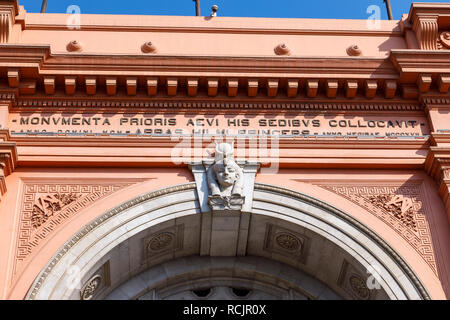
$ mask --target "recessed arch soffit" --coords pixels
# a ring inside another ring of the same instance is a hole
[[[386,243],[369,229],[342,212],[322,202],[297,192],[267,185],[255,184],[255,191],[266,195],[271,193],[289,198],[297,200],[294,201],[307,201],[308,204],[318,208],[325,209],[336,218],[344,220],[352,225],[352,230],[360,230],[356,232],[363,232],[364,237],[369,237],[375,245],[373,248],[380,254],[384,255],[383,259],[387,259],[393,262],[392,266],[400,267],[408,282],[402,284],[408,293],[407,294],[427,299],[429,295],[418,278],[411,269],[399,255]],[[196,184],[191,183],[189,184],[172,187],[146,194],[137,198],[109,211],[89,224],[68,241],[64,247],[57,253],[44,270],[38,277],[29,292],[28,298],[39,298],[41,286],[46,285],[47,278],[51,273],[61,267],[61,260],[69,259],[67,253],[83,243],[85,237],[91,232],[100,231],[103,224],[104,228],[116,216],[138,205],[155,198],[162,197],[168,194],[173,193],[187,192],[192,195],[196,195],[193,192]],[[285,245],[294,243],[291,238],[287,238],[285,234],[283,238],[278,239],[280,243]],[[90,272],[96,268],[101,268],[98,260],[96,265],[92,263],[89,268]],[[168,237],[160,238],[155,248],[169,238]],[[392,278],[391,270],[384,275]],[[199,212],[194,207],[192,213]],[[272,234],[277,234],[278,231],[272,231]],[[302,239],[298,238],[299,243],[302,243]]]

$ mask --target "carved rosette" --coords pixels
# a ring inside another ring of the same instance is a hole
[[[169,246],[174,240],[175,236],[173,233],[168,232],[164,232],[156,236],[149,241],[148,248],[149,251],[157,251],[162,250]]]
[[[87,282],[83,287],[83,288],[80,293],[81,300],[90,300],[93,298],[100,287],[102,282],[102,278],[100,275],[96,275],[89,280]]]
[[[337,281],[338,286],[348,293],[350,297],[354,299],[361,300],[375,300],[379,293],[379,290],[370,290],[367,284],[367,280],[364,275],[363,277],[364,271],[358,268],[351,264],[346,260],[344,260],[341,269],[339,277]]]
[[[183,248],[184,235],[184,225],[178,225],[157,232],[148,237],[144,241],[144,256],[148,258],[156,256],[159,256],[175,252]]]
[[[363,278],[362,279],[359,275],[353,274],[349,277],[349,283],[352,290],[360,299],[365,300],[369,299],[370,295],[370,291],[367,286]]]
[[[337,194],[345,198],[358,205],[378,218],[385,223],[409,243],[431,268],[436,275],[437,273],[437,268],[428,220],[426,217],[426,210],[423,206],[422,198],[423,198],[420,184],[414,184],[398,186],[346,186],[344,182],[338,185],[326,184],[327,185],[319,184],[320,187]]]
[[[281,254],[286,256],[293,257],[297,260],[303,263],[306,263],[306,259],[308,255],[309,247],[309,238],[304,235],[299,234],[293,231],[276,225],[268,224],[266,227],[266,236],[264,242],[264,250],[273,253]]]
[[[295,251],[300,249],[301,247],[301,242],[299,241],[301,240],[289,233],[283,232],[275,237],[275,239],[278,245],[283,248],[290,251]]]

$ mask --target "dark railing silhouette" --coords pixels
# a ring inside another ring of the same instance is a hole
[[[41,8],[41,13],[45,13],[47,9],[48,0],[43,0]]]

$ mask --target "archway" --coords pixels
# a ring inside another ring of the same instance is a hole
[[[100,299],[104,298],[131,299],[155,299],[172,298],[199,292],[198,298],[219,297],[240,298],[233,290],[250,299],[252,295],[278,299],[430,299],[428,294],[418,278],[401,257],[385,242],[368,228],[341,211],[325,203],[301,193],[269,185],[255,184],[253,204],[247,225],[240,225],[239,235],[245,234],[245,246],[235,257],[214,257],[202,256],[202,242],[216,240],[203,236],[208,233],[202,220],[209,218],[200,211],[194,182],[151,192],[129,201],[105,213],[87,225],[69,240],[54,256],[36,279],[27,295],[27,299]],[[237,236],[224,230],[222,241],[227,245],[227,237]]]

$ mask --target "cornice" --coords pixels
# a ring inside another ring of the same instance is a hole
[[[191,157],[182,155],[173,157],[174,148],[189,148],[193,145],[209,148],[213,144],[214,136],[180,136],[176,137],[156,135],[148,136],[125,135],[121,136],[107,135],[96,136],[92,135],[76,136],[64,135],[42,136],[31,134],[13,137],[20,151],[19,160],[19,166],[96,167],[159,167],[163,166],[184,167],[192,161]],[[429,149],[428,137],[418,137],[414,139],[386,138],[336,137],[332,138],[316,136],[306,137],[294,137],[290,136],[273,138],[265,136],[268,150],[275,142],[276,154],[271,151],[266,155],[260,155],[257,160],[268,166],[284,168],[346,168],[350,169],[363,168],[422,169]],[[236,144],[246,148],[252,148],[251,143],[257,136],[235,137]],[[114,157],[111,157],[108,150],[114,150]]]
[[[432,132],[430,135],[430,145],[434,146],[438,146],[440,144],[450,144],[450,129],[449,131],[443,132]]]
[[[399,72],[404,73],[446,73],[450,72],[450,50],[422,50],[400,49],[392,49],[391,51],[390,60]]]
[[[97,146],[100,142],[102,146],[115,147],[161,147],[163,146],[172,147],[182,141],[188,143],[197,139],[205,146],[209,145],[214,139],[214,135],[209,136],[205,135],[201,136],[179,136],[175,137],[160,135],[137,136],[132,134],[119,136],[107,134],[95,135],[74,136],[63,134],[48,135],[44,136],[29,133],[25,135],[14,135],[11,139],[19,146]],[[353,136],[332,137],[322,136],[288,136],[279,138],[277,143],[280,148],[325,148],[323,147],[354,149],[356,148],[391,149],[429,149],[428,137],[417,137],[414,139],[407,140],[395,137],[383,137],[370,139]],[[242,140],[248,145],[248,137],[236,137],[236,141]],[[270,135],[267,142],[270,146]]]
[[[408,16],[408,20],[412,22],[420,16],[422,15],[427,16],[436,14],[443,17],[446,16],[450,16],[450,3],[423,3],[417,2],[419,3],[412,3],[410,9]]]
[[[388,59],[375,57],[318,57],[266,56],[244,57],[191,56],[133,55],[112,55],[72,53],[68,54],[51,54],[49,46],[31,46],[6,44],[0,46],[0,71],[7,73],[9,88],[18,88],[19,96],[29,96],[45,92],[49,97],[62,90],[69,96],[73,96],[83,90],[87,96],[96,96],[96,92],[106,92],[110,96],[114,96],[124,88],[129,96],[134,96],[141,88],[148,92],[149,96],[157,95],[159,90],[167,91],[166,96],[177,96],[181,92],[187,92],[189,96],[196,96],[198,92],[208,92],[208,96],[216,96],[221,88],[226,88],[228,96],[236,96],[239,91],[246,90],[249,97],[254,97],[261,91],[267,92],[267,96],[272,97],[283,91],[290,98],[297,97],[304,89],[309,98],[313,98],[322,92],[329,98],[335,98],[341,90],[347,99],[353,99],[359,94],[371,100],[379,93],[390,99],[396,97],[398,73]]]
[[[280,57],[266,56],[243,57],[237,56],[197,56],[175,55],[152,55],[138,54],[134,55],[120,54],[92,54],[72,53],[68,54],[56,53],[51,53],[50,46],[42,45],[32,45],[0,44],[0,64],[5,67],[39,67],[39,75],[95,75],[91,72],[96,70],[95,74],[105,76],[112,75],[162,75],[167,72],[166,76],[197,75],[208,72],[205,76],[222,76],[226,73],[238,77],[257,75],[263,73],[268,75],[282,73],[293,77],[304,75],[318,75],[327,78],[333,73],[334,77],[353,75],[357,78],[363,78],[369,75],[376,78],[397,78],[396,71],[386,58],[374,57],[328,57],[322,56],[305,57],[284,56]]]
[[[388,37],[402,37],[402,33],[399,29],[387,30],[354,30],[350,29],[336,30],[321,30],[309,28],[301,29],[278,29],[252,28],[228,28],[206,27],[175,27],[153,26],[123,26],[101,25],[82,25],[81,29],[85,31],[128,32],[144,32],[183,33],[198,33],[243,34],[283,35],[302,35],[325,36],[365,36]],[[62,31],[67,31],[67,24],[30,24],[25,25],[25,30],[39,30]]]
[[[311,99],[306,99],[291,101],[282,100],[274,101],[267,101],[267,99],[233,101],[229,99],[225,100],[216,100],[206,99],[202,100],[189,98],[185,98],[185,100],[153,99],[151,100],[143,98],[130,100],[127,96],[122,99],[98,99],[86,100],[81,97],[77,99],[50,99],[42,97],[35,98],[22,98],[17,100],[13,107],[15,111],[31,112],[46,111],[59,111],[92,112],[93,110],[105,112],[126,112],[131,109],[143,112],[147,112],[150,110],[157,110],[160,112],[173,112],[173,110],[194,111],[202,111],[208,113],[214,110],[218,113],[226,113],[230,110],[246,111],[273,110],[297,111],[308,112],[319,112],[323,113],[334,112],[400,112],[422,112],[424,107],[413,101],[407,103],[404,101],[359,101],[351,102],[343,100],[332,101],[322,100],[311,101]]]
[[[234,34],[270,34],[293,35],[342,35],[359,36],[363,35],[372,36],[403,36],[397,21],[381,21],[380,29],[368,30],[364,20],[346,20],[342,24],[342,20],[322,19],[276,18],[230,17],[219,16],[214,18],[206,17],[170,16],[130,15],[90,14],[82,14],[80,29],[84,31],[137,32],[165,32]],[[24,25],[27,30],[67,30],[66,17],[60,14],[51,14],[27,13]]]

